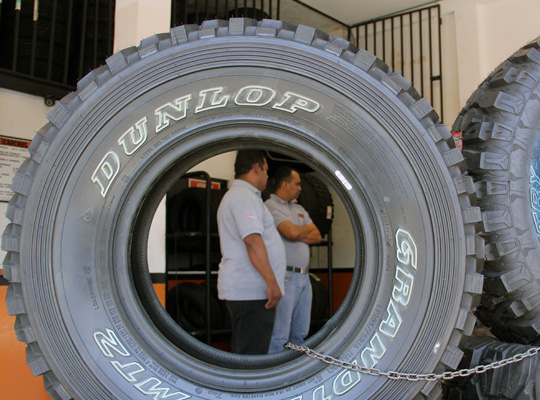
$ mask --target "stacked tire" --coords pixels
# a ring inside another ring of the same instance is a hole
[[[350,398],[436,399],[442,391],[439,382],[392,380],[343,369],[289,350],[271,355],[244,356],[214,349],[196,340],[165,312],[153,289],[147,263],[148,236],[154,213],[168,189],[195,164],[222,152],[251,148],[274,151],[304,161],[341,198],[352,222],[355,245],[355,266],[351,286],[340,308],[305,345],[327,355],[381,370],[414,373],[437,373],[456,368],[463,354],[459,344],[475,325],[474,310],[482,293],[480,211],[475,204],[474,187],[460,151],[432,108],[406,80],[368,52],[311,28],[270,20],[233,19],[179,27],[143,40],[140,45],[118,52],[80,81],[77,90],[58,103],[48,116],[50,122],[36,136],[30,148],[31,155],[18,172],[11,188],[16,193],[8,208],[9,225],[3,235],[2,248],[8,252],[3,273],[11,282],[6,299],[9,313],[16,316],[17,337],[28,344],[27,357],[34,375],[42,375],[52,398],[103,399],[135,399],[160,396],[200,399],[265,396],[280,399],[344,396]]]
[[[308,174],[301,174],[302,186],[302,191],[298,198],[298,203],[304,207],[319,230],[322,236],[326,235],[330,229],[333,218],[333,210],[334,206],[331,194],[326,185],[318,177]]]

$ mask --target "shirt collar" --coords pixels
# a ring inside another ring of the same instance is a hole
[[[235,179],[233,182],[231,187],[233,186],[237,186],[244,187],[248,189],[252,192],[259,195],[260,197],[261,193],[258,189],[248,182],[244,180],[240,179]]]
[[[278,196],[274,194],[271,194],[270,197],[276,201],[277,201],[282,204],[288,204],[291,202],[288,202],[282,199]]]

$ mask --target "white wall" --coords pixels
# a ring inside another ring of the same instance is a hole
[[[540,26],[537,18],[540,12],[540,2],[536,0],[445,0],[440,2],[443,22],[443,45],[445,49],[444,70],[446,83],[445,101],[450,108],[445,119],[446,125],[451,125],[459,112],[473,92],[492,70],[523,45],[540,35]]]
[[[45,105],[42,98],[22,93],[0,88],[0,135],[26,139],[32,139],[40,128],[47,123],[46,115],[52,109]]]

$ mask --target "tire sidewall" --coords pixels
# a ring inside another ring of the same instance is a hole
[[[415,169],[427,154],[435,153],[434,146],[419,139],[424,128],[407,110],[386,120],[373,111],[375,104],[361,96],[340,92],[308,69],[292,72],[269,68],[222,68],[197,72],[158,84],[143,68],[166,61],[142,61],[131,69],[132,77],[145,76],[147,81],[118,76],[102,89],[99,98],[113,99],[98,106],[99,97],[92,101],[63,128],[64,137],[52,146],[47,158],[64,166],[64,174],[50,186],[53,167],[39,173],[33,192],[46,189],[55,195],[50,198],[56,213],[43,216],[54,229],[53,251],[44,258],[52,260],[51,289],[58,300],[58,316],[63,320],[63,333],[45,339],[46,346],[69,340],[80,355],[80,366],[90,370],[98,382],[120,398],[137,398],[154,383],[192,398],[212,398],[214,392],[224,392],[225,398],[233,398],[233,392],[245,392],[248,398],[264,392],[288,399],[301,395],[354,393],[358,397],[372,397],[395,382],[380,383],[379,378],[344,371],[317,361],[289,355],[264,356],[263,365],[273,365],[253,371],[211,364],[205,352],[213,353],[234,365],[244,363],[245,357],[203,348],[202,361],[185,349],[177,349],[156,328],[133,288],[129,251],[134,219],[154,182],[164,176],[179,158],[194,160],[232,145],[237,140],[271,146],[276,143],[292,154],[303,154],[318,170],[324,170],[329,183],[345,197],[354,222],[361,222],[362,239],[357,246],[356,289],[349,291],[343,307],[331,320],[335,330],[326,338],[315,337],[312,341],[321,352],[338,356],[345,361],[363,363],[385,370],[434,367],[450,335],[448,327],[455,315],[439,315],[438,321],[429,321],[435,313],[431,302],[463,283],[463,274],[458,273],[448,289],[431,283],[444,267],[434,262],[441,245],[435,243],[430,213],[443,213],[430,208],[422,194],[430,185],[416,177]],[[299,109],[293,112],[272,108],[276,99],[264,105],[239,105],[230,100],[226,106],[195,112],[191,106],[186,117],[155,134],[154,112],[160,105],[190,93],[195,99],[204,90],[222,88],[232,97],[248,84],[275,90],[277,98],[287,92],[297,93],[320,104],[314,113]],[[121,168],[105,194],[91,179],[110,150],[118,152]],[[148,138],[132,155],[120,154],[119,139],[146,116],[148,121]],[[370,77],[356,70],[371,98],[393,98]],[[404,151],[398,136],[405,130],[407,135],[417,136],[419,157]],[[443,162],[435,159],[433,169],[450,188],[451,182]],[[415,280],[408,298],[400,298],[405,275]],[[382,105],[388,115],[404,106],[389,100]],[[51,367],[67,376],[59,355]],[[27,215],[43,217],[36,202]],[[402,393],[418,392],[420,384],[410,384]],[[441,326],[438,337],[432,337],[429,326]],[[451,310],[457,309],[459,295],[449,300]],[[459,212],[454,209],[453,224],[460,224]],[[209,144],[215,145],[207,154],[198,151]],[[104,121],[96,131],[93,126],[99,118]],[[393,322],[399,322],[398,329],[388,332]],[[245,55],[252,44],[242,44]],[[139,372],[127,375],[128,366]],[[188,45],[181,58],[191,54]],[[91,123],[79,125],[79,117]],[[162,53],[162,60],[170,56],[168,51]],[[412,263],[410,251],[414,251],[414,269]],[[224,44],[217,39],[214,48]],[[71,148],[69,156],[63,148]]]

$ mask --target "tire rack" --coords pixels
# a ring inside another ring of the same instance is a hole
[[[327,239],[322,241],[318,244],[312,246],[317,247],[327,247],[327,261],[328,283],[328,319],[333,316],[333,258],[332,249],[333,245],[332,232],[332,227],[330,224],[327,234]]]
[[[211,312],[211,283],[210,279],[211,275],[211,216],[211,179],[208,173],[204,171],[193,171],[182,176],[182,179],[196,177],[204,179],[206,183],[206,201],[205,203],[206,221],[204,229],[205,239],[205,272],[206,280],[205,284],[206,296],[206,312],[207,316],[206,325],[206,343],[210,346],[212,339]],[[198,336],[198,332],[191,332],[194,336]],[[168,284],[168,265],[167,270],[166,278]]]

